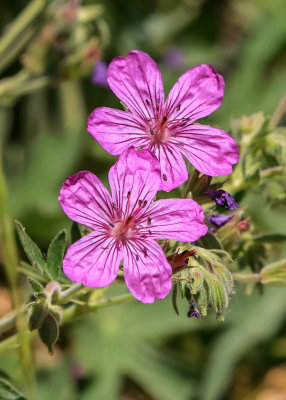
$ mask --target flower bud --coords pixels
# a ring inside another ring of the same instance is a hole
[[[43,301],[39,301],[31,306],[29,309],[28,314],[28,326],[30,331],[37,329],[39,329],[42,325],[45,319],[48,314],[48,311]]]
[[[286,259],[284,259],[269,265],[263,268],[260,273],[261,277],[261,283],[270,285],[279,286],[286,286]]]
[[[47,346],[48,350],[51,355],[53,354],[53,347],[58,339],[59,333],[59,323],[57,319],[53,313],[49,313],[46,317],[41,326],[39,330],[39,334],[41,339],[46,346]]]

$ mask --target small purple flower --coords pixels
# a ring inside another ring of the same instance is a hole
[[[164,56],[163,61],[165,65],[171,69],[173,69],[175,70],[180,68],[184,65],[185,61],[185,57],[183,52],[181,49],[174,47],[170,47],[164,54]]]
[[[193,317],[200,318],[200,314],[198,310],[195,307],[195,303],[193,299],[190,301],[190,305],[189,310],[187,315],[189,318]]]
[[[221,189],[217,190],[214,190],[210,188],[207,191],[207,192],[213,201],[214,200],[216,204],[221,206],[228,210],[236,210],[234,209],[241,207],[236,202],[234,198],[227,192]]]
[[[103,60],[99,61],[95,64],[92,76],[92,82],[94,85],[101,86],[106,88],[110,87],[108,86],[107,77],[108,66]]]
[[[208,222],[213,225],[217,228],[218,228],[226,224],[229,220],[233,218],[233,215],[216,214],[213,214],[208,218]],[[213,229],[212,227],[211,229]]]
[[[95,109],[88,119],[87,129],[106,151],[114,155],[118,155],[131,146],[140,147],[150,150],[159,160],[161,169],[161,183],[160,190],[170,191],[184,183],[188,178],[188,172],[182,154],[186,157],[199,172],[211,176],[229,175],[232,171],[232,165],[239,160],[239,152],[237,144],[232,136],[220,129],[198,124],[193,122],[212,113],[221,105],[224,93],[224,80],[211,65],[202,65],[196,66],[184,73],[175,84],[165,102],[163,84],[161,74],[154,60],[147,54],[141,51],[132,51],[125,57],[116,57],[110,64],[108,70],[108,84],[112,90],[126,106],[130,112],[103,107]]]
[[[162,238],[187,242],[193,242],[206,233],[208,227],[203,223],[204,215],[201,206],[191,199],[168,199],[152,202],[161,184],[160,165],[156,157],[148,150],[139,151],[132,147],[122,154],[116,163],[109,171],[109,181],[112,195],[92,172],[82,171],[67,179],[60,190],[59,201],[62,208],[69,218],[92,229],[92,232],[86,235],[69,247],[63,262],[64,273],[74,282],[82,282],[85,286],[94,287],[105,287],[115,280],[122,260],[126,284],[133,295],[139,300],[145,303],[153,303],[155,298],[160,299],[166,297],[172,286],[172,269],[162,249],[155,240]]]

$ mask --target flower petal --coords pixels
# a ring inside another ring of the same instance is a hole
[[[203,64],[194,67],[186,72],[180,77],[171,90],[166,101],[165,112],[169,120],[175,118],[175,119],[188,118],[190,119],[189,123],[191,123],[210,114],[218,108],[222,103],[224,92],[224,80],[222,76],[218,74],[216,70],[212,66]]]
[[[179,135],[178,133],[176,139],[172,139],[179,147],[181,151],[195,168],[202,173],[211,176],[223,176],[232,173],[232,165],[236,163],[239,159],[239,151],[238,146],[234,138],[224,131],[219,129],[203,125],[195,124],[183,129]]]
[[[157,144],[149,147],[150,151],[157,157],[160,162],[161,172],[161,184],[159,190],[163,190],[168,192],[175,188],[176,188],[183,184],[188,178],[188,174],[185,162],[182,156],[176,146],[163,144]]]
[[[120,263],[123,257],[122,250],[119,249],[114,239],[101,234],[100,235],[96,232],[92,232],[70,246],[63,261],[63,271],[73,282],[82,282],[85,286],[92,287],[104,287],[110,284],[116,277],[118,273]]]
[[[141,51],[134,50],[128,53],[126,57],[117,57],[110,63],[108,71],[108,84],[117,97],[127,106],[130,111],[140,116],[143,120],[151,118],[154,118],[155,114],[160,111],[164,103],[164,91],[161,74],[154,60],[147,54]]]
[[[122,211],[125,216],[129,216],[139,207],[143,210],[151,201],[155,196],[160,185],[160,167],[159,162],[155,156],[148,150],[137,151],[134,147],[129,147],[119,158],[115,165],[109,170],[109,179],[113,200],[117,209]]]
[[[146,130],[146,125],[144,126],[141,119],[135,115],[125,111],[103,107],[101,107],[94,110],[90,115],[88,119],[87,128],[88,132],[92,135],[105,150],[114,155],[122,154],[125,149],[131,146],[139,147],[142,146],[146,146],[149,142]]]
[[[166,297],[170,291],[172,286],[172,282],[171,278],[172,270],[161,247],[154,240],[138,240],[130,242],[124,249],[124,275],[127,287],[136,298],[144,303],[153,303],[155,299],[161,299]]]
[[[205,217],[202,207],[197,203],[191,199],[165,199],[156,201],[150,205],[143,217],[145,220],[140,224],[145,226],[151,234],[152,238],[157,239],[162,238],[184,242],[195,241],[206,234],[208,229],[206,225],[203,222]]]
[[[111,196],[103,184],[95,175],[88,171],[80,171],[75,175],[67,179],[62,186],[58,199],[63,210],[69,218],[79,223],[98,230],[101,227],[103,227],[111,220],[112,216]]]

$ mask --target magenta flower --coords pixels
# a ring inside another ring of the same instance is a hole
[[[196,66],[184,73],[175,84],[164,103],[164,92],[161,74],[156,64],[149,55],[141,51],[132,51],[125,57],[117,57],[110,64],[108,70],[108,83],[111,89],[128,108],[129,112],[103,107],[95,109],[88,119],[87,129],[106,151],[114,155],[120,154],[127,148],[131,146],[140,147],[148,149],[159,159],[161,168],[161,190],[169,191],[185,182],[188,178],[188,174],[182,154],[186,157],[197,170],[204,174],[211,176],[220,176],[232,173],[232,165],[239,160],[239,150],[234,138],[224,131],[219,129],[204,125],[194,124],[195,121],[208,115],[217,109],[221,105],[224,93],[224,80],[215,70],[212,66],[204,65]]]
[[[161,238],[182,241],[194,241],[207,233],[207,227],[203,222],[204,216],[202,208],[191,199],[168,199],[151,202],[156,194],[161,182],[159,161],[147,150],[138,151],[132,147],[123,153],[109,172],[109,181],[111,189],[111,195],[98,178],[90,172],[82,171],[67,179],[60,192],[59,201],[64,211],[68,217],[79,223],[90,227],[93,231],[76,242],[69,248],[63,262],[63,269],[65,273],[72,281],[81,282],[88,287],[104,287],[110,284],[116,277],[122,260],[125,280],[128,287],[135,297],[145,303],[152,303],[155,298],[164,298],[170,291],[172,284],[171,278],[172,270],[161,247],[155,240]]]

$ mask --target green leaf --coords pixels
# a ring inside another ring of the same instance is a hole
[[[53,279],[57,280],[59,275],[59,271],[60,271],[62,267],[62,263],[65,251],[66,242],[66,238],[67,234],[66,230],[61,230],[57,235],[52,241],[48,249],[47,258],[47,268],[49,273]]]
[[[26,399],[23,394],[18,391],[12,384],[9,378],[5,373],[0,370],[0,399],[3,400],[26,400]]]
[[[42,285],[40,285],[42,284],[33,279],[29,277],[27,277],[29,283],[34,292],[39,293],[43,291],[44,289]]]
[[[15,223],[19,238],[26,254],[32,265],[38,264],[42,269],[46,269],[46,263],[42,255],[42,253],[38,246],[33,241],[26,232],[25,228],[24,228],[20,222],[16,220]]]
[[[71,232],[70,230],[71,238],[71,242],[73,243],[77,241],[82,237],[79,226],[77,222],[73,221],[72,225],[71,226]]]

